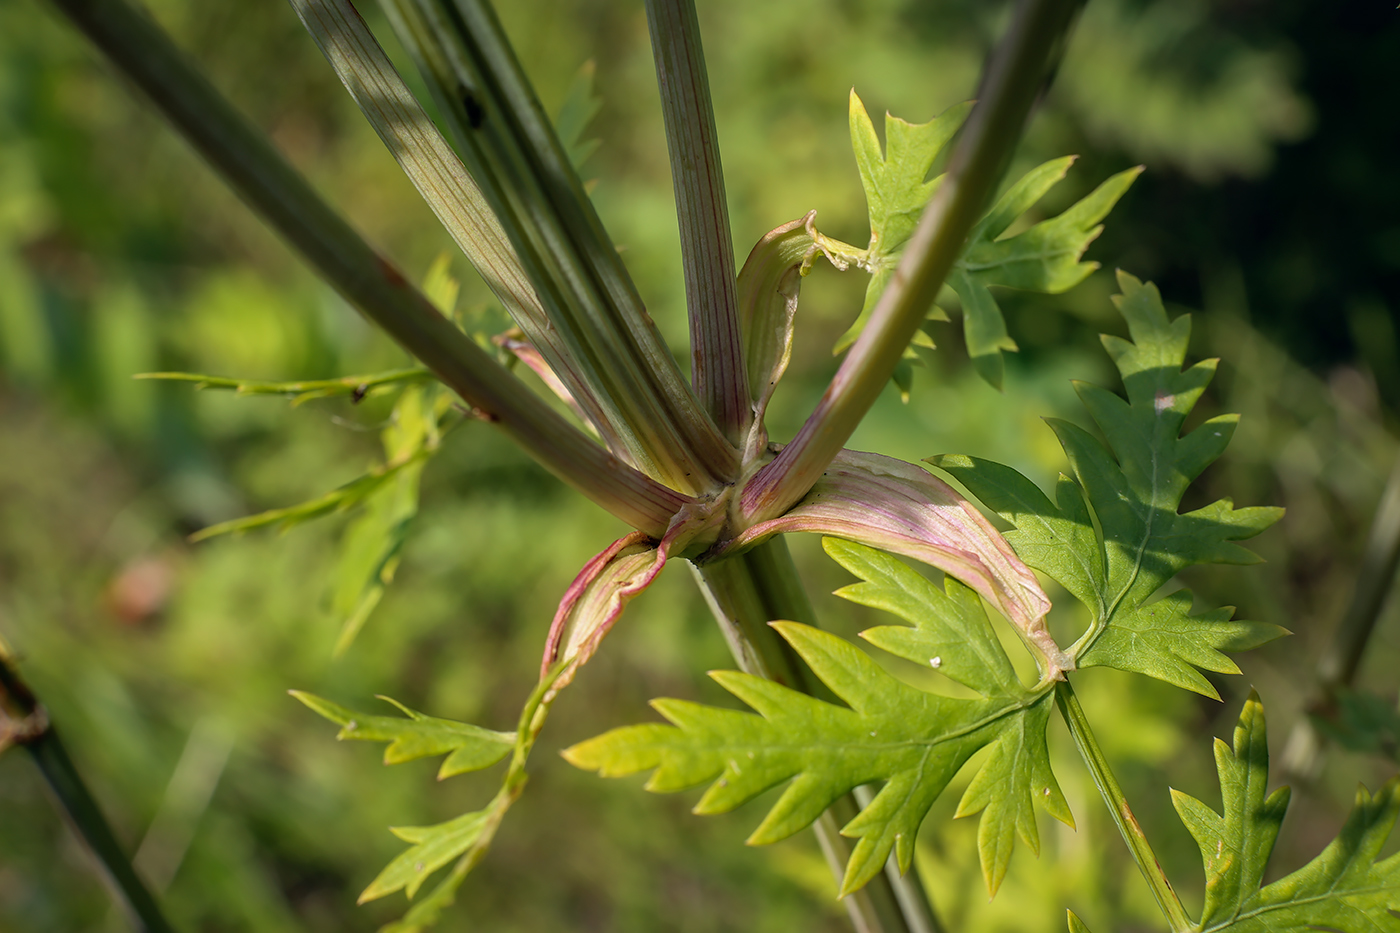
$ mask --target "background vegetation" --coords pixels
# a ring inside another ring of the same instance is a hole
[[[129,380],[132,372],[178,369],[274,379],[321,377],[400,365],[403,357],[297,263],[40,2],[0,4],[0,625],[115,823],[185,930],[366,930],[402,911],[397,897],[356,909],[353,897],[401,847],[382,827],[435,822],[467,809],[486,787],[468,777],[431,788],[428,763],[382,770],[372,746],[334,744],[324,723],[284,694],[296,686],[364,709],[379,692],[438,715],[506,727],[531,684],[552,608],[576,569],[622,526],[560,485],[482,424],[453,433],[424,476],[423,504],[394,585],[354,647],[338,661],[328,586],[344,518],[191,547],[184,536],[209,523],[302,500],[356,476],[375,456],[383,406],[245,399]],[[1396,306],[1400,306],[1400,123],[1389,117],[1400,24],[1391,5],[1091,0],[1053,91],[1022,145],[1022,168],[1068,151],[1083,158],[1043,209],[1053,214],[1115,170],[1148,164],[1089,256],[1157,281],[1167,299],[1198,313],[1193,355],[1225,358],[1200,414],[1244,413],[1233,448],[1192,495],[1288,507],[1288,518],[1256,542],[1266,566],[1196,573],[1188,582],[1207,598],[1297,633],[1242,659],[1245,677],[1217,679],[1224,705],[1100,670],[1077,682],[1132,715],[1095,723],[1148,830],[1179,877],[1196,877],[1194,845],[1171,813],[1163,779],[1208,801],[1215,785],[1206,735],[1226,733],[1251,682],[1265,695],[1276,756],[1308,698],[1315,661],[1346,606],[1366,532],[1397,452]],[[864,208],[845,125],[846,91],[856,85],[869,107],[920,121],[969,96],[1005,6],[968,0],[751,4],[716,0],[702,10],[737,251],[812,207],[831,234],[862,243]],[[541,755],[529,793],[460,897],[456,917],[492,930],[841,930],[846,922],[814,842],[807,834],[766,850],[741,846],[763,802],[722,818],[690,817],[691,798],[642,796],[635,781],[604,782]],[[408,270],[420,275],[449,244],[284,4],[151,0],[152,11],[323,190]],[[596,200],[671,345],[686,340],[678,245],[642,6],[587,0],[515,0],[499,10],[548,106],[557,106],[582,63],[597,61]],[[1004,300],[1019,345],[1001,395],[977,379],[947,324],[906,405],[890,390],[850,445],[912,459],[952,450],[992,457],[1046,480],[1062,465],[1044,413],[1082,421],[1068,378],[1113,383],[1095,333],[1117,328],[1107,270],[1066,296]],[[1058,931],[1070,905],[1095,929],[1153,929],[1155,910],[1063,735],[1052,733],[1079,832],[1050,828],[1040,862],[1019,854],[996,901],[984,901],[970,822],[931,834],[918,863],[952,929]],[[544,732],[545,753],[639,717],[657,694],[727,702],[701,671],[732,662],[686,574],[676,567],[637,602]],[[22,755],[0,756],[0,930],[120,930],[104,891]],[[829,349],[858,309],[864,280],[822,267],[806,283],[793,366],[769,416],[775,437],[789,435],[835,368]],[[1337,832],[1358,776],[1374,788],[1395,763],[1333,748],[1320,776],[1295,797],[1272,876],[1296,868]],[[847,581],[810,540],[791,542],[827,625],[847,635],[872,621],[824,594]],[[1391,601],[1371,643],[1359,682],[1395,702],[1400,607]],[[505,324],[459,258],[467,318],[484,330]]]

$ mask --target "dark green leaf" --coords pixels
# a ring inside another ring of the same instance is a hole
[[[1230,619],[1229,608],[1191,615],[1191,594],[1185,589],[1151,604],[1150,599],[1178,572],[1197,563],[1254,563],[1256,556],[1235,542],[1254,536],[1282,517],[1282,509],[1257,507],[1237,509],[1226,499],[1183,515],[1177,511],[1186,487],[1225,449],[1237,419],[1230,415],[1215,417],[1182,436],[1182,425],[1214,374],[1214,360],[1183,370],[1190,328],[1188,316],[1169,322],[1156,289],[1120,272],[1121,295],[1115,300],[1129,325],[1132,342],[1107,335],[1103,342],[1122,374],[1128,399],[1092,385],[1075,385],[1108,444],[1068,421],[1049,420],[1072,464],[1074,478],[1060,476],[1054,504],[1033,483],[1007,467],[963,455],[931,458],[1016,528],[1006,536],[1026,563],[1056,579],[1090,609],[1093,624],[1072,650],[1080,667],[1107,666],[1143,673],[1218,699],[1215,690],[1194,668],[1233,673],[1239,670],[1221,652],[1253,648],[1285,632],[1279,626]]]
[[[1287,787],[1267,794],[1268,756],[1264,716],[1257,694],[1251,693],[1235,730],[1233,746],[1216,739],[1215,756],[1221,784],[1223,808],[1219,814],[1195,798],[1173,790],[1173,802],[1184,824],[1200,846],[1206,873],[1206,895],[1199,930],[1238,933],[1301,933],[1318,930],[1339,930],[1375,933],[1400,930],[1400,854],[1376,861],[1400,812],[1400,778],[1392,779],[1374,795],[1359,787],[1354,808],[1340,834],[1316,859],[1297,871],[1261,889],[1260,885],[1289,801]]]

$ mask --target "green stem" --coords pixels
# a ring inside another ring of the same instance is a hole
[[[741,669],[816,697],[836,701],[828,688],[818,680],[790,647],[767,624],[781,618],[815,626],[816,618],[783,538],[775,537],[740,556],[695,569],[696,577]],[[943,933],[916,873],[902,874],[892,853],[884,873],[844,900],[857,933]],[[861,800],[859,789],[835,802],[813,826],[830,867],[839,884],[853,848],[853,842],[840,834],[840,828],[850,821],[870,800]]]
[[[1007,33],[986,68],[978,101],[950,157],[948,171],[925,211],[889,285],[820,402],[792,442],[758,474],[742,495],[742,511],[753,522],[780,516],[808,492],[846,442],[881,393],[963,248],[967,237],[994,192],[1034,103],[1064,42],[1074,15],[1084,0],[1023,0]]]
[[[1084,712],[1068,680],[1056,684],[1056,697],[1059,708],[1078,749],[1126,844],[1174,933],[1185,933],[1195,927],[1161,866],[1094,736]]]
[[[83,781],[42,707],[0,649],[0,727],[0,752],[9,741],[24,747],[31,756],[70,825],[81,837],[98,861],[108,885],[136,928],[143,933],[173,933],[173,928],[163,915],[155,899],[136,873],[97,803]]]
[[[551,321],[599,383],[595,391],[619,412],[626,428],[639,441],[648,471],[681,489],[693,492],[711,491],[737,474],[738,455],[698,402],[656,328],[521,67],[489,3],[479,0],[382,0],[395,30],[417,61],[466,164],[502,224]]]
[[[698,21],[693,0],[647,0],[646,6],[662,107],[678,218],[691,341],[692,381],[698,397],[730,441],[738,444],[753,415],[738,321],[735,264],[721,160]]]
[[[504,430],[537,462],[607,510],[637,528],[659,536],[687,498],[626,465],[558,414],[442,315],[399,272],[364,241],[206,79],[150,18],[120,0],[51,0],[152,102],[224,179],[266,222],[283,235],[330,284],[476,409],[479,415]]]

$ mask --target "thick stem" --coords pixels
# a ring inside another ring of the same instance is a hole
[[[1193,924],[1165,874],[1092,732],[1084,712],[1069,682],[1065,680],[1056,684],[1056,700],[1077,747],[1126,844],[1174,933],[1184,933],[1193,928]]]
[[[9,741],[23,747],[31,756],[71,827],[79,834],[97,860],[109,887],[137,930],[143,933],[173,933],[173,928],[163,915],[154,897],[136,873],[97,803],[87,788],[42,707],[0,649],[0,752]]]
[[[697,15],[693,0],[647,0],[646,6],[666,132],[678,218],[691,341],[692,382],[701,402],[731,442],[738,444],[752,416],[737,310],[735,265],[721,160]]]
[[[745,489],[742,500],[743,514],[755,522],[781,515],[808,492],[846,442],[883,389],[963,248],[967,237],[994,192],[1038,94],[1083,0],[1023,0],[1006,36],[987,65],[978,102],[950,158],[948,172],[927,207],[887,289],[817,407],[794,439]]]
[[[816,618],[783,539],[777,536],[740,556],[695,569],[697,580],[742,670],[823,699],[836,699],[767,623],[781,618],[815,626]],[[892,853],[884,873],[844,900],[857,933],[942,933],[916,872],[902,875]],[[812,827],[839,884],[853,848],[853,842],[838,831],[870,801],[859,799],[859,790],[838,800]]]
[[[437,311],[392,265],[374,251],[213,87],[151,19],[120,0],[52,0],[56,5],[150,100],[227,182],[265,221],[285,237],[332,286],[474,407],[482,418],[496,424],[545,468],[632,526],[659,536],[687,498],[627,466],[559,415]]]
[[[401,39],[416,58],[466,164],[497,215],[553,324],[599,380],[598,393],[619,411],[654,474],[687,492],[711,491],[737,474],[739,456],[698,402],[651,319],[517,59],[489,3],[484,0],[382,0]]]

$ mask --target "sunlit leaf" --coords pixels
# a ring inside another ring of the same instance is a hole
[[[490,809],[465,814],[447,822],[431,826],[393,827],[390,831],[413,846],[397,856],[360,895],[359,902],[364,903],[403,889],[411,899],[426,879],[435,871],[463,854],[480,839],[491,815]]]
[[[290,694],[325,718],[341,726],[337,739],[389,742],[384,754],[384,764],[391,765],[427,757],[447,754],[438,773],[439,779],[488,767],[502,760],[514,748],[516,733],[492,731],[474,725],[432,717],[410,709],[386,697],[382,698],[400,709],[408,717],[370,715],[356,712],[309,693],[293,690]]]
[[[1075,157],[1065,157],[1042,164],[1011,185],[969,235],[966,249],[950,273],[946,284],[961,298],[966,345],[976,370],[990,383],[1000,388],[1003,373],[1002,350],[1017,350],[989,286],[1001,286],[1052,294],[1062,293],[1082,281],[1099,265],[1079,260],[1103,227],[1099,224],[1143,169],[1137,167],[1114,175],[1069,209],[1009,237],[1006,231],[1064,177]],[[955,106],[926,124],[912,124],[886,113],[884,152],[862,100],[853,91],[850,100],[850,133],[868,207],[871,235],[867,250],[834,248],[837,256],[856,263],[872,275],[860,315],[834,347],[839,354],[859,337],[894,273],[906,245],[943,175],[928,179],[929,172],[971,110],[970,102]],[[909,369],[903,369],[901,393],[908,393]],[[937,307],[931,317],[947,318]]]
[[[1034,848],[1038,842],[1031,810],[1034,801],[1061,818],[1069,815],[1049,767],[1044,735],[1051,703],[1049,690],[1021,691],[1013,698],[958,700],[916,689],[888,675],[859,649],[835,636],[797,623],[777,622],[773,625],[848,708],[828,703],[760,678],[736,672],[714,672],[715,680],[757,712],[749,713],[675,700],[656,700],[653,705],[671,724],[638,725],[615,730],[566,750],[565,757],[577,766],[611,777],[653,770],[647,789],[663,792],[710,784],[694,811],[706,815],[729,811],[764,791],[791,781],[748,841],[754,845],[779,841],[809,825],[836,799],[858,785],[883,781],[881,792],[841,832],[857,839],[840,889],[843,895],[861,887],[880,871],[892,851],[903,871],[911,864],[917,830],[931,805],[974,752],[989,745],[996,746],[963,799],[961,813],[983,811],[979,844],[988,891],[996,892],[1010,856],[1009,839],[1017,833]]]
[[[1185,514],[1177,511],[1188,485],[1225,450],[1238,416],[1218,415],[1183,436],[1182,425],[1212,377],[1216,361],[1203,361],[1183,371],[1190,328],[1189,316],[1169,322],[1156,288],[1122,272],[1117,305],[1128,322],[1133,341],[1105,335],[1103,342],[1122,374],[1128,399],[1098,387],[1076,382],[1076,388],[1109,446],[1081,427],[1055,419],[1049,420],[1070,460],[1074,477],[1060,476],[1054,503],[1034,484],[1010,468],[973,457],[945,456],[930,459],[1016,527],[1005,536],[1026,563],[1056,579],[1091,611],[1091,627],[1072,649],[1079,667],[1106,666],[1140,672],[1218,699],[1215,689],[1194,668],[1237,674],[1238,668],[1222,652],[1253,648],[1285,633],[1276,625],[1230,619],[1233,609],[1211,610],[1192,615],[1192,594],[1183,589],[1152,603],[1153,596],[1178,572],[1197,563],[1251,564],[1257,557],[1235,542],[1252,537],[1279,519],[1282,509],[1262,507],[1236,509],[1225,499]]]
[[[1199,846],[1205,864],[1206,892],[1199,929],[1203,933],[1297,933],[1338,930],[1374,933],[1400,930],[1400,854],[1377,860],[1400,812],[1400,777],[1394,778],[1373,795],[1359,787],[1354,808],[1339,835],[1319,856],[1299,870],[1264,887],[1260,886],[1290,798],[1286,787],[1267,794],[1268,755],[1263,708],[1256,693],[1250,693],[1230,744],[1215,740],[1215,757],[1222,790],[1222,810],[1218,813],[1203,802],[1178,791],[1171,792],[1177,812]]]

